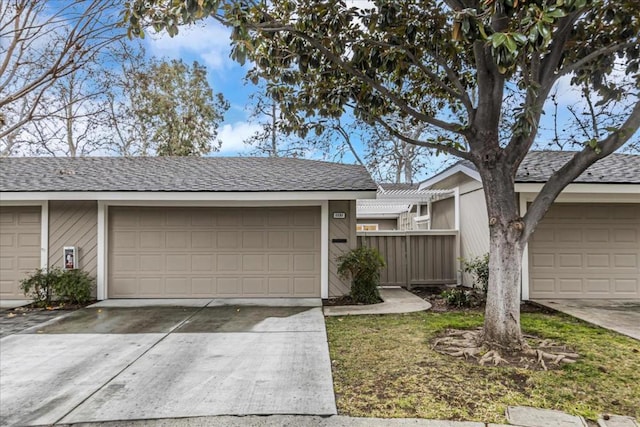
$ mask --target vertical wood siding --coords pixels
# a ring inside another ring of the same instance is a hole
[[[78,267],[95,277],[97,270],[97,201],[50,201],[49,206],[49,267],[63,267],[63,246],[76,246],[78,251]]]
[[[447,284],[456,283],[456,272],[455,245],[457,232],[430,232],[425,232],[371,233],[363,232],[358,234],[358,245],[376,248],[385,260],[387,266],[381,271],[381,285],[388,285],[409,287],[413,285],[428,284]]]

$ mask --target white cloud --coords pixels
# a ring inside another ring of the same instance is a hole
[[[203,63],[210,69],[220,71],[228,69],[234,65],[234,61],[229,58],[230,49],[230,31],[219,23],[209,18],[201,24],[181,27],[178,35],[171,37],[165,32],[150,35],[147,42],[148,49],[154,56],[174,58],[176,59],[190,57]]]
[[[218,133],[218,137],[222,142],[220,153],[225,154],[233,154],[250,151],[251,147],[244,143],[244,141],[262,128],[260,125],[256,123],[244,122],[242,121],[231,124],[224,124]]]

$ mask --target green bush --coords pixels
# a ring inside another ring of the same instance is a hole
[[[55,284],[54,292],[61,302],[73,304],[83,304],[91,300],[91,291],[95,280],[84,270],[64,270]]]
[[[380,277],[380,271],[385,265],[384,260],[375,248],[360,247],[344,254],[337,258],[338,264],[338,273],[342,278],[351,280],[351,289],[350,296],[356,303],[367,304],[377,303],[381,300],[378,288]]]
[[[55,284],[59,279],[59,278],[63,271],[58,268],[54,268],[49,270],[39,268],[32,274],[20,281],[20,288],[26,296],[30,297],[35,304],[40,307],[51,305]]]
[[[478,305],[478,300],[477,296],[473,290],[469,288],[466,289],[462,288],[453,288],[442,292],[441,297],[446,301],[447,305],[460,308],[465,307],[473,307]]]
[[[83,304],[87,302],[91,299],[91,291],[95,280],[86,272],[81,270],[62,270],[56,267],[48,270],[44,269],[38,269],[32,274],[20,282],[20,287],[26,296],[29,296],[37,306],[42,307],[50,306],[54,300],[61,303],[79,304]]]
[[[463,271],[467,273],[471,273],[474,279],[474,287],[480,288],[485,296],[488,290],[489,276],[489,255],[488,253],[483,256],[474,258],[468,261],[461,258]]]

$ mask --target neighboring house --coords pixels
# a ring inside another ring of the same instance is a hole
[[[597,162],[563,190],[530,239],[523,258],[522,299],[544,299],[581,298],[640,299],[640,155],[613,154]],[[420,184],[420,189],[455,189],[454,197],[432,203],[432,228],[450,228],[452,223],[460,232],[461,256],[467,260],[489,251],[489,232],[484,193],[480,177],[474,165],[468,161],[461,161]],[[548,178],[572,157],[572,152],[542,151],[530,153],[522,163],[516,177],[516,187],[522,216],[526,213],[528,204],[532,202]],[[470,276],[464,275],[463,284],[471,284]]]
[[[419,184],[391,183],[379,183],[376,200],[359,200],[357,204],[357,231],[402,231],[425,230],[430,229],[429,207],[432,201],[451,195],[451,191],[429,190],[419,190]]]
[[[25,299],[19,288],[19,280],[38,267],[63,267],[63,247],[75,247],[77,265],[97,278],[97,298],[317,297],[325,298],[349,293],[349,284],[339,279],[336,273],[336,256],[356,246],[356,199],[375,198],[377,187],[364,167],[290,158],[206,158],[182,157],[88,158],[0,158],[0,299]]]

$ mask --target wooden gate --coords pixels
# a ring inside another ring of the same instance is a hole
[[[432,231],[409,231],[361,232],[357,233],[359,246],[364,246],[376,248],[385,260],[386,266],[381,272],[381,285],[392,285],[410,288],[414,285],[443,284],[457,284],[457,255],[456,246],[458,238],[458,231]]]

